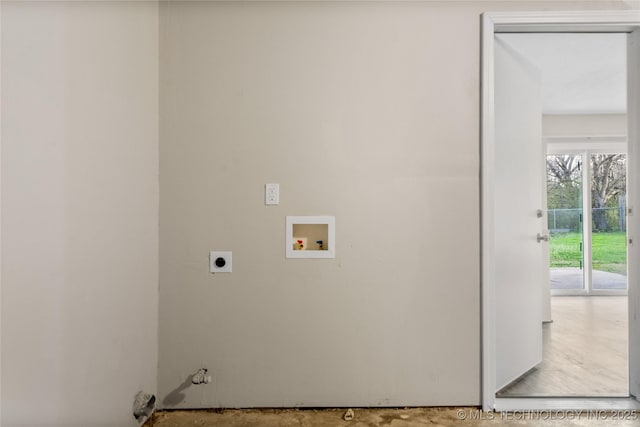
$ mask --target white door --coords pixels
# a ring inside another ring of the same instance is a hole
[[[544,241],[538,243],[537,234],[541,233],[544,225],[536,211],[546,209],[542,204],[542,111],[539,71],[510,48],[497,34],[495,45],[495,244],[496,266],[495,276],[496,290],[496,391],[520,376],[542,361],[542,280],[544,268],[541,245],[547,245]]]

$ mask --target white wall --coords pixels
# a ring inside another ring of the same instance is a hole
[[[2,2],[2,375],[2,426],[135,426],[131,405],[138,389],[155,392],[157,367],[158,171],[158,5],[150,2]]]
[[[248,3],[176,2],[161,5],[161,85],[160,326],[159,397],[163,407],[472,405],[480,402],[479,143],[479,25],[481,12],[518,8],[522,10],[621,7],[621,2],[266,2]],[[285,215],[336,215],[336,260],[285,260],[284,255]],[[207,254],[211,250],[233,250],[234,272],[228,275],[209,275]],[[263,206],[263,189],[266,182],[280,182],[281,204],[275,208]],[[208,367],[215,380],[210,386],[189,386],[188,377],[200,367]]]
[[[477,39],[478,27],[467,23],[480,19],[464,8],[444,7],[436,14],[425,4],[349,3],[272,3],[238,4],[205,2],[161,5],[161,278],[159,398],[164,407],[450,405],[479,403],[478,159],[477,51],[467,45]],[[336,260],[285,259],[284,227],[286,215],[336,215]],[[233,274],[208,274],[208,250],[233,250]],[[212,385],[183,387],[184,379],[201,367],[208,367],[215,378]],[[280,182],[280,206],[265,208],[263,190],[265,182]],[[443,45],[438,35],[460,18],[461,33]]]
[[[548,137],[610,136],[626,136],[627,132],[627,114],[586,114],[584,115],[543,115],[543,136]]]

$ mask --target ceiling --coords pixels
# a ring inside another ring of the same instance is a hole
[[[540,70],[542,75],[543,114],[617,114],[626,113],[626,34],[620,33],[532,33],[530,34],[500,34],[496,36],[512,47]]]

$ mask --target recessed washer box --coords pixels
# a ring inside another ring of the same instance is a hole
[[[232,251],[210,251],[210,273],[232,273]]]
[[[335,258],[335,216],[286,216],[286,258]]]

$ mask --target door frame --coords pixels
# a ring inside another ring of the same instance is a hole
[[[628,161],[628,238],[631,243],[640,228],[640,213],[633,216],[633,202],[640,199],[640,186],[638,180],[640,157],[640,123],[633,118],[640,117],[640,83],[630,76],[640,75],[640,25],[640,10],[627,11],[515,12],[495,12],[482,14],[481,47],[481,180],[481,249],[482,377],[482,405],[484,410],[523,409],[575,409],[579,407],[598,409],[626,409],[639,403],[628,399],[556,399],[496,399],[496,314],[495,266],[496,258],[494,243],[495,224],[494,217],[495,122],[494,99],[494,34],[509,32],[531,33],[540,32],[635,32],[629,43],[634,43],[634,49],[628,49],[628,69],[637,71],[628,75],[629,156]],[[629,300],[629,347],[630,393],[640,399],[640,284],[635,282],[640,275],[639,267],[629,268],[628,284]],[[637,244],[628,244],[628,258],[640,256],[640,236]]]

